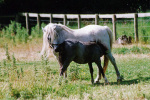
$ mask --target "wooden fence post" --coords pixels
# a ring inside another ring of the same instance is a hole
[[[95,25],[98,25],[99,23],[99,17],[97,13],[95,16]]]
[[[41,15],[37,14],[37,22],[39,33],[40,33],[41,24],[40,20],[40,16]]]
[[[81,18],[79,13],[78,16],[78,29],[81,28]]]
[[[114,43],[117,39],[116,28],[116,15],[114,14],[112,19],[113,27],[113,37]]]
[[[67,18],[66,14],[64,14],[63,23],[65,26],[67,23]]]
[[[29,18],[29,14],[27,13],[25,13],[26,19],[26,28],[29,35],[30,33],[30,27]]]
[[[135,40],[136,44],[139,40],[138,33],[138,14],[134,14],[134,30]]]
[[[51,13],[50,16],[50,23],[52,23],[53,17]]]

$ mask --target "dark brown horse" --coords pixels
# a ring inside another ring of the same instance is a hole
[[[62,76],[67,69],[67,68],[72,61],[73,61],[80,64],[84,64],[88,63],[91,75],[91,80],[92,84],[94,83],[93,74],[93,70],[92,63],[95,62],[97,64],[98,68],[98,69],[102,74],[103,77],[105,81],[105,83],[109,83],[108,82],[107,78],[106,78],[102,68],[101,63],[100,57],[102,57],[106,52],[108,50],[103,44],[94,42],[83,42],[71,39],[72,40],[67,39],[69,40],[66,40],[62,43],[58,45],[58,46],[55,50],[55,52],[59,52],[59,58],[58,60],[60,64],[60,68],[61,72],[60,71],[60,76]]]

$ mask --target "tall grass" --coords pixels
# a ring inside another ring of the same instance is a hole
[[[13,40],[14,44],[16,41],[23,42],[27,43],[27,41],[29,36],[26,29],[23,27],[22,27],[20,23],[17,23],[13,21],[10,22],[12,23],[8,25],[10,26],[6,26],[2,31],[1,37],[7,38],[8,39]]]
[[[33,26],[31,30],[31,35],[29,35],[26,29],[27,28],[22,27],[22,26],[21,24],[14,21],[10,21],[12,22],[8,25],[10,26],[5,26],[7,27],[3,28],[1,33],[0,34],[0,38],[5,38],[9,40],[12,40],[14,44],[15,43],[17,42],[18,43],[26,43],[31,40],[35,38],[41,38],[43,36],[42,31],[42,29],[39,29],[37,24],[34,28]],[[43,27],[46,25],[42,23],[41,27],[42,26]]]
[[[148,54],[150,52],[150,48],[148,47],[140,46],[142,47],[136,46],[134,46],[130,48],[125,47],[117,48],[113,48],[112,51],[114,54]]]
[[[15,21],[11,21],[11,22],[8,27],[7,25],[4,29],[3,27],[2,33],[0,33],[0,37],[4,37],[8,39],[13,40],[14,43],[18,41],[18,42],[22,42],[26,43],[31,40],[35,38],[41,38],[42,36],[42,29],[39,29],[37,24],[36,26],[31,28],[31,33],[30,37],[27,33],[27,30],[23,27],[22,27],[20,23],[16,23]],[[117,38],[118,38],[122,35],[124,34],[128,36],[131,36],[133,39],[133,43],[134,41],[134,24],[133,19],[119,19],[116,21],[117,33]],[[149,29],[150,23],[149,18],[139,18],[138,25],[138,30],[140,42],[145,43],[150,43],[149,41],[150,39],[150,27]],[[100,19],[99,25],[106,25],[110,27],[112,30],[112,24],[111,20],[105,19]],[[83,27],[90,24],[94,24],[94,20],[88,21],[84,20],[83,22],[82,20],[81,27]],[[78,27],[76,22],[69,22],[68,27],[75,29],[77,29],[77,27]],[[45,25],[43,22],[41,26],[44,27]]]
[[[0,99],[55,99],[56,100],[61,99],[84,99],[88,100],[93,99],[150,99],[149,93],[150,93],[149,87],[150,88],[149,82],[150,84],[149,72],[150,74],[149,65],[149,59],[134,58],[130,57],[132,58],[121,58],[123,59],[118,58],[116,59],[119,69],[121,73],[124,77],[124,81],[119,84],[116,81],[116,76],[115,71],[112,65],[109,65],[109,67],[106,73],[106,75],[110,83],[110,85],[104,85],[102,80],[100,84],[98,84],[92,85],[90,79],[90,73],[87,65],[76,65],[75,63],[71,63],[68,70],[68,81],[60,85],[58,84],[59,76],[59,67],[56,61],[52,62],[50,62],[46,65],[43,65],[43,61],[36,61],[22,62],[16,61],[15,65],[16,69],[12,68],[13,64],[11,62],[7,61],[5,62],[6,64],[0,67],[0,80],[1,83],[0,88],[1,92],[0,93]],[[94,77],[96,77],[97,69],[96,64],[92,64],[94,65]],[[72,72],[76,72],[76,75],[73,75]],[[63,77],[62,80],[64,80]]]

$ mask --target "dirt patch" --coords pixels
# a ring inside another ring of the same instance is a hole
[[[17,61],[37,61],[41,60],[41,56],[40,53],[42,49],[42,41],[40,40],[36,40],[38,41],[33,41],[29,43],[25,44],[21,43],[23,44],[17,44],[16,46],[12,44],[8,44],[8,49],[10,57],[12,58],[13,52],[14,54],[14,55]],[[113,54],[115,58],[127,58],[131,57],[136,58],[150,58],[150,53],[148,54],[125,54],[127,55],[119,54]],[[6,53],[5,46],[0,46],[0,61],[3,61],[1,60],[6,59],[6,55],[5,55]],[[124,45],[124,46],[116,44],[113,44],[113,48],[119,48],[123,47],[130,48],[134,46],[136,45],[134,44],[135,45]],[[56,60],[52,52],[51,52],[49,56],[49,59],[52,60]],[[136,44],[138,46],[145,46],[150,48],[150,45],[144,45],[138,44],[138,45]]]

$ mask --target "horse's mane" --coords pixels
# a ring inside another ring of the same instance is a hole
[[[74,32],[73,31],[73,30],[66,26],[61,24],[58,24],[60,27],[70,33]]]
[[[49,34],[50,35],[52,40],[53,40],[57,33],[55,29],[57,25],[58,26],[59,26],[60,29],[63,30],[67,31],[69,33],[73,33],[73,30],[64,25],[60,24],[51,23],[49,24],[48,25],[44,27],[43,31],[45,31],[43,35],[43,45],[41,53],[43,55],[45,51],[48,51],[49,50],[49,46],[47,38]],[[62,33],[61,36],[63,35]]]

